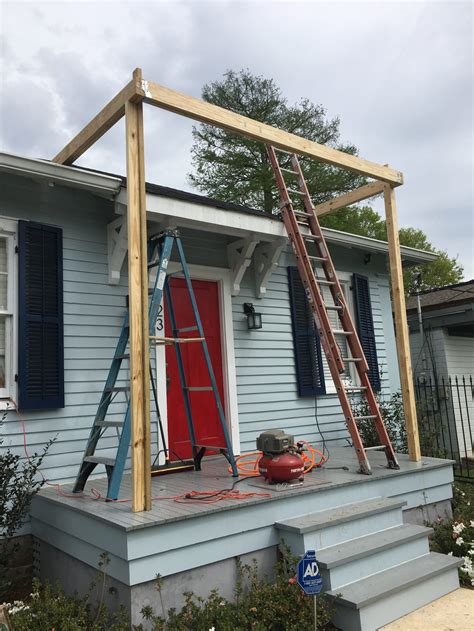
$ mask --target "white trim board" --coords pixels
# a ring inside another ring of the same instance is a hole
[[[224,403],[234,454],[240,454],[240,441],[237,396],[237,385],[235,363],[231,292],[232,286],[231,273],[229,269],[196,265],[188,265],[190,275],[192,279],[214,281],[218,283],[219,306],[220,310],[219,315],[221,328],[222,364],[223,369]],[[166,382],[166,371],[159,370],[159,365],[165,365],[165,346],[156,346],[156,374],[158,394],[158,401],[164,429],[165,438],[168,442],[167,409]],[[181,265],[176,262],[169,262],[168,272],[173,274],[181,270]],[[160,457],[159,464],[164,464],[164,458]]]

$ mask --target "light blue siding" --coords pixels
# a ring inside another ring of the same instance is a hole
[[[237,378],[240,437],[242,452],[254,450],[256,436],[262,431],[274,428],[281,428],[321,446],[321,437],[329,444],[333,441],[345,443],[348,435],[337,396],[331,393],[315,398],[298,397],[288,289],[287,266],[296,264],[290,251],[286,251],[281,255],[278,267],[270,278],[265,296],[261,299],[256,299],[253,277],[253,268],[250,267],[243,280],[239,296],[233,298],[234,334]],[[375,256],[368,265],[363,263],[363,253],[355,250],[345,250],[336,246],[329,246],[338,272],[363,274],[369,277],[370,289],[379,366],[382,372],[382,389],[385,394],[396,391],[399,387],[399,381],[394,332],[387,273],[385,269],[385,259]],[[256,310],[262,313],[263,329],[254,331],[248,331],[242,305],[246,302],[252,302]],[[326,389],[331,392],[331,380],[327,364],[324,358]]]
[[[58,225],[63,229],[64,263],[65,378],[66,408],[57,410],[39,410],[24,414],[29,452],[34,453],[52,436],[56,439],[43,466],[44,475],[53,482],[71,480],[76,474],[101,394],[122,322],[127,291],[126,264],[119,286],[108,285],[106,226],[114,218],[112,202],[95,197],[88,193],[57,187],[45,189],[25,178],[1,176],[0,183],[3,191],[0,212],[4,217],[28,219]],[[286,266],[294,263],[292,255],[286,251],[270,281],[264,298],[256,299],[252,266],[244,277],[240,294],[232,299],[240,432],[242,452],[255,449],[255,435],[266,429],[278,427],[315,442],[320,439],[316,421],[328,442],[345,438],[347,434],[337,398],[332,394],[317,398],[299,398],[297,393]],[[342,271],[363,273],[369,276],[380,365],[389,367],[384,373],[383,386],[386,391],[398,389],[398,377],[388,284],[383,257],[373,256],[370,265],[364,265],[362,251],[331,247],[337,268]],[[188,263],[224,268],[228,266],[226,247],[233,237],[184,229],[182,233]],[[9,412],[3,430],[7,445],[22,453],[23,437],[19,420],[14,412]],[[251,301],[263,315],[263,330],[248,332],[242,304]],[[122,419],[125,404],[116,400],[110,406],[111,418]],[[117,438],[112,434],[100,443],[105,448],[102,455],[112,455]],[[152,442],[156,442],[156,424],[152,417]],[[123,385],[129,376],[124,373]]]

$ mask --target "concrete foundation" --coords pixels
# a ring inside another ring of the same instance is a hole
[[[444,500],[436,503],[423,505],[405,510],[403,513],[404,522],[418,525],[435,524],[440,519],[450,519],[453,517],[451,500]]]
[[[128,586],[112,577],[106,576],[105,604],[114,612],[122,605],[128,611],[132,624],[145,624],[140,612],[144,606],[151,606],[155,614],[163,616],[171,608],[181,609],[185,601],[184,593],[190,592],[205,599],[216,588],[224,599],[232,600],[238,579],[237,558],[233,557],[222,561],[161,578],[161,599],[158,592],[156,581],[150,581],[132,586]],[[35,564],[39,569],[38,575],[41,581],[48,581],[53,584],[58,582],[67,594],[86,593],[94,581],[97,585],[92,592],[92,603],[97,598],[102,586],[103,575],[98,567],[94,568],[44,542],[35,540]],[[259,576],[271,578],[277,558],[277,550],[275,546],[238,557],[241,563],[251,565],[254,561],[257,563]],[[162,610],[162,600],[165,611]]]

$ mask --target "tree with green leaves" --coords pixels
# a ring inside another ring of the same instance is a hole
[[[279,206],[277,189],[264,145],[258,142],[207,124],[193,128],[192,162],[194,169],[188,177],[193,186],[211,197],[264,210],[269,213],[278,211]],[[339,118],[328,119],[324,106],[312,104],[307,98],[291,105],[273,80],[251,74],[249,70],[234,71],[228,70],[221,81],[211,82],[203,87],[202,96],[203,100],[311,140],[357,156],[357,147],[340,142]],[[444,251],[437,250],[428,240],[422,230],[403,227],[400,231],[400,244],[437,253],[439,258],[433,263],[410,268],[404,272],[406,293],[415,291],[415,274],[422,272],[421,290],[458,282],[462,278],[463,268]],[[343,169],[302,157],[300,161],[314,203],[318,204],[363,185],[366,181],[364,177]],[[321,217],[321,225],[346,232],[386,241],[386,221],[369,206],[351,206]]]
[[[265,210],[270,213],[278,209],[278,195],[265,147],[262,143],[206,124],[193,128],[194,143],[192,150],[193,173],[189,175],[190,182],[199,190],[210,196],[223,200]],[[297,104],[290,104],[273,80],[253,75],[247,69],[236,72],[229,70],[224,75],[224,79],[205,85],[202,91],[203,100],[311,140],[357,156],[356,146],[341,143],[339,137],[339,118],[328,120],[324,107],[312,103],[307,99],[301,99]],[[310,189],[314,194],[314,203],[319,203],[354,189],[364,183],[364,178],[352,172],[308,159],[302,158],[301,162]]]

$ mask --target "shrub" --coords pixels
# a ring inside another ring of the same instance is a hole
[[[431,550],[462,558],[464,562],[459,571],[460,582],[466,586],[474,587],[474,512],[471,499],[474,494],[472,482],[465,485],[457,484],[453,485],[453,519],[446,519],[438,518],[437,522],[432,525],[434,532],[431,538],[430,544]]]
[[[407,453],[408,449],[402,395],[400,391],[390,395],[386,395],[380,392],[376,392],[375,394],[384,422],[395,452],[400,453]],[[366,419],[358,422],[359,431],[364,445],[368,447],[375,446],[380,444],[380,440],[376,431],[374,422],[370,419]],[[354,416],[369,416],[371,413],[367,400],[364,398],[357,401],[354,396],[353,402]]]
[[[192,628],[198,631],[207,631],[211,629],[218,631],[294,631],[304,628],[313,628],[313,599],[305,595],[297,584],[295,577],[297,558],[292,557],[286,549],[275,569],[275,579],[271,581],[267,578],[259,578],[257,565],[243,565],[238,563],[239,578],[234,602],[230,602],[220,596],[217,590],[213,591],[207,599],[197,597],[190,593],[185,593],[185,604],[180,613],[173,609],[169,610],[167,621],[155,615],[149,606],[142,611],[145,619],[152,622],[155,631],[187,631]],[[335,628],[329,623],[334,611],[322,593],[318,598],[317,617],[318,629],[322,630]],[[159,592],[161,587],[157,585]]]
[[[0,599],[6,598],[11,586],[8,569],[10,559],[18,547],[12,537],[21,527],[25,521],[32,498],[36,494],[43,484],[43,480],[37,478],[37,474],[43,460],[50,446],[53,441],[48,442],[41,453],[36,453],[26,459],[22,459],[19,454],[15,454],[9,449],[2,448],[4,441],[1,431],[7,412],[6,410],[0,422],[0,534],[2,538],[0,542]]]
[[[33,579],[33,591],[25,602],[21,601],[6,603],[15,631],[43,631],[47,630],[68,631],[130,631],[131,627],[127,613],[123,608],[112,616],[104,604],[104,598],[106,587],[108,558],[107,554],[103,552],[99,565],[99,571],[97,580],[91,584],[86,594],[82,597],[77,594],[68,597],[58,585],[54,587],[48,584],[42,587],[37,579]],[[140,631],[142,627],[137,627],[135,631]],[[97,591],[97,597],[93,596]]]

